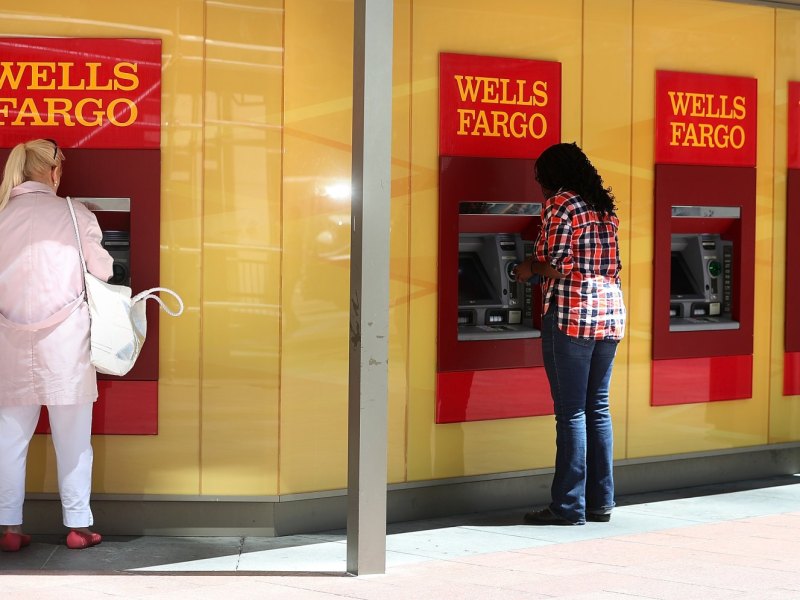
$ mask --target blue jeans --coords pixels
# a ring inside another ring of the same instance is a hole
[[[550,385],[556,420],[556,451],[555,472],[551,490],[551,512],[576,523],[584,523],[586,512],[609,513],[614,506],[613,461],[613,438],[609,404],[609,387],[614,359],[618,343],[614,340],[600,340],[570,337],[558,328],[552,308],[542,319],[542,341],[544,365]]]

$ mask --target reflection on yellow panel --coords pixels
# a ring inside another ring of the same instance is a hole
[[[347,448],[347,410],[349,287],[353,15],[353,3],[327,0],[287,0],[285,26],[285,149],[283,203],[283,336],[281,374],[281,429],[280,490],[282,494],[344,487],[346,483]]]
[[[581,47],[575,38],[581,30],[582,1],[577,0],[554,3],[545,0],[490,3],[473,0],[431,0],[414,4],[412,72],[412,198],[411,261],[410,362],[408,460],[408,479],[418,480],[551,466],[554,452],[553,417],[444,425],[434,425],[434,388],[436,365],[436,297],[438,238],[438,57],[440,52],[454,52],[558,61],[562,63],[562,129],[565,139],[579,139],[581,106]],[[531,393],[549,393],[545,389]]]
[[[774,155],[776,159],[774,176],[775,186],[775,198],[772,224],[773,258],[772,337],[771,349],[772,355],[769,415],[770,423],[770,443],[788,442],[800,439],[800,396],[783,397],[784,314],[786,310],[796,310],[796,307],[785,301],[786,267],[786,171],[787,167],[788,111],[787,101],[789,81],[800,81],[800,58],[797,33],[800,28],[800,12],[791,10],[777,10],[776,15],[776,110]]]
[[[409,92],[411,60],[410,33],[412,0],[394,0],[393,108],[391,221],[390,226],[390,274],[389,355],[388,380],[389,396],[388,419],[388,479],[390,483],[406,481],[406,421],[408,390],[408,358],[409,354],[408,321],[410,286],[409,260],[410,198],[411,165],[410,160],[410,96]]]
[[[749,76],[757,77],[759,84],[759,121],[756,253],[756,311],[766,311],[771,302],[769,261],[771,252],[768,228],[772,204],[772,136],[774,13],[763,8],[716,2],[637,0],[635,4],[633,31],[633,107],[633,173],[631,220],[633,229],[631,277],[630,370],[628,440],[628,457],[635,457],[745,446],[767,442],[767,422],[769,343],[769,329],[756,327],[754,343],[754,365],[753,398],[749,400],[654,408],[650,406],[650,378],[652,293],[652,260],[654,74],[657,69]],[[735,46],[729,43],[730,39],[740,40]],[[746,38],[736,33],[747,30]]]
[[[201,491],[205,494],[276,494],[279,438],[280,258],[281,183],[282,2],[212,2],[206,6],[205,182],[203,268],[203,378],[201,452]]]

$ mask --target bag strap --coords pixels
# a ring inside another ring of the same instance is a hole
[[[132,305],[142,300],[152,299],[158,302],[162,310],[171,316],[175,317],[181,315],[184,309],[184,305],[180,296],[172,290],[162,287],[155,287],[141,292],[133,297],[131,300]],[[170,294],[177,300],[179,307],[177,311],[170,310],[165,303],[159,296],[154,294],[154,292],[161,292]]]
[[[83,270],[84,273],[87,273],[87,269],[85,260],[82,248],[78,225],[71,198],[67,197],[66,199],[70,213],[74,228],[78,249]],[[85,288],[85,282],[84,285]]]
[[[81,305],[84,299],[82,295],[71,302],[47,318],[39,322],[23,324],[14,322],[0,314],[0,326],[21,331],[27,331],[34,332],[54,326],[65,320]]]

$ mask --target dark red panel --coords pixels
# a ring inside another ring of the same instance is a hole
[[[756,170],[748,167],[720,167],[669,165],[656,165],[654,233],[653,330],[653,360],[665,359],[752,354],[753,342]],[[707,230],[711,233],[720,233],[735,244],[733,269],[734,283],[732,309],[734,319],[741,323],[738,330],[669,332],[670,272],[671,233],[695,233]],[[683,205],[720,206],[738,206],[741,210],[741,219],[672,219],[672,207]]]
[[[784,355],[784,375],[783,396],[800,395],[800,352],[786,352]]]
[[[753,364],[752,355],[743,355],[667,360],[655,360],[652,364],[652,390],[651,405],[658,406],[710,402],[752,398],[752,372]]]
[[[784,348],[786,352],[800,352],[800,311],[798,305],[800,298],[800,169],[789,169],[787,173],[787,205],[786,254],[785,313],[785,337]]]
[[[92,434],[115,434],[156,435],[158,431],[158,381],[118,381],[102,380],[98,382],[99,399],[94,405]],[[50,433],[49,424],[46,409],[42,411],[36,433]]]
[[[540,189],[534,178],[534,160],[463,157],[440,157],[439,259],[437,371],[515,368],[542,365],[540,339],[473,341],[458,341],[457,323],[458,301],[458,251],[459,229],[459,203],[463,201],[484,202],[544,202]],[[535,231],[538,217],[520,218],[514,216],[514,231]],[[479,219],[462,221],[474,232]]]
[[[437,394],[436,423],[446,423],[513,418],[553,414],[553,405],[548,381],[543,367],[526,368],[449,372],[437,373]]]

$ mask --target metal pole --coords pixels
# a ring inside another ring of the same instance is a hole
[[[388,383],[389,234],[390,230],[393,0],[355,0],[354,22],[352,176],[349,366],[347,572],[354,574],[378,574],[386,572],[387,424]]]

